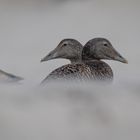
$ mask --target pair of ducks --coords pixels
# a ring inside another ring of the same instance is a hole
[[[113,77],[113,72],[110,66],[106,63],[100,60],[103,60],[101,59],[114,60],[119,61],[123,63],[127,63],[127,60],[120,55],[113,47],[109,40],[108,40],[104,38],[95,38],[90,40],[83,46],[81,43],[74,39],[65,39],[60,42],[57,47],[41,60],[41,62],[46,61],[53,59],[62,58],[67,59],[71,61],[71,64],[68,64],[60,67],[51,72],[42,82],[42,84],[44,84],[48,82],[53,80],[57,81],[64,80],[85,80],[104,81],[109,80],[107,81],[112,81]]]

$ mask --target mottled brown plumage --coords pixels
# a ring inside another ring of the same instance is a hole
[[[102,61],[94,60],[92,61],[88,61],[84,63],[76,64],[68,64],[58,68],[51,72],[42,82],[42,84],[44,84],[51,81],[56,81],[60,80],[65,81],[71,80],[78,81],[89,81],[95,79],[93,80],[100,81],[106,81],[104,80],[112,81],[113,77],[113,73],[111,67],[110,69],[109,65]]]

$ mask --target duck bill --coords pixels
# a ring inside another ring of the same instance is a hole
[[[128,61],[123,57],[113,48],[110,52],[109,50],[109,55],[106,55],[108,59],[114,60],[117,61],[124,63],[126,63],[127,65]]]
[[[128,61],[120,55],[118,56],[116,56],[114,60],[119,61],[123,63],[129,64],[128,63]]]
[[[48,55],[41,59],[41,63],[42,62],[50,60],[55,59],[59,56],[58,55],[56,48],[55,50],[51,51]]]

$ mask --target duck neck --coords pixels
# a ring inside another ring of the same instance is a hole
[[[71,63],[72,64],[81,63],[82,61],[82,59],[80,58],[72,58],[74,59],[70,59]]]
[[[89,62],[102,61],[99,59],[82,59],[83,64],[84,63]]]

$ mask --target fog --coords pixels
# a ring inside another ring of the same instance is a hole
[[[139,55],[140,19],[139,15],[140,11],[140,2],[128,0],[121,1],[101,0],[97,1],[87,0],[39,0],[0,0],[0,62],[2,70],[21,76],[24,80],[16,84],[0,84],[0,140],[47,140],[45,139],[53,140],[79,140],[84,139],[88,140],[92,139],[103,140],[101,139],[114,140],[123,140],[140,139],[139,128],[140,130],[140,94],[140,72]],[[41,63],[40,60],[50,51],[55,48],[60,41],[65,38],[74,38],[78,40],[84,45],[90,39],[95,37],[104,37],[110,40],[116,50],[124,57],[128,60],[128,64],[124,64],[114,61],[104,61],[112,67],[114,74],[114,80],[112,84],[88,83],[61,83],[49,84],[43,87],[39,86],[41,81],[53,70],[70,62],[67,60],[59,59]]]

